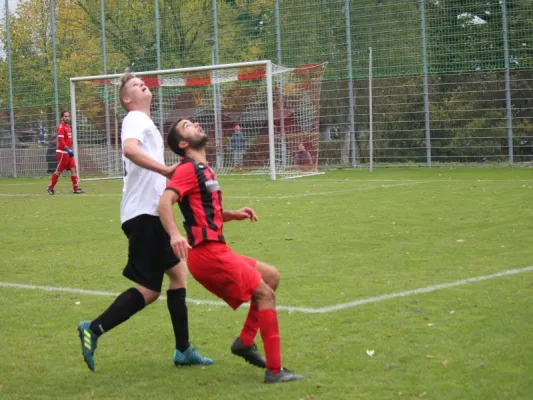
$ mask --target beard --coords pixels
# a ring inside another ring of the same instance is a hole
[[[191,138],[187,139],[187,142],[191,148],[195,150],[199,150],[204,149],[206,145],[208,140],[208,135],[204,133],[202,134],[204,135],[198,138]]]

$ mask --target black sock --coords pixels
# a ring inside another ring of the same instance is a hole
[[[176,345],[176,349],[182,352],[188,349],[190,345],[189,341],[188,318],[188,313],[185,299],[186,299],[186,288],[181,288],[179,289],[172,289],[167,291],[167,304],[170,315],[175,336]]]
[[[105,332],[109,331],[127,320],[132,316],[145,307],[145,301],[143,295],[135,288],[130,288],[118,296],[108,309],[97,318],[91,322],[90,329],[95,335],[99,336]]]

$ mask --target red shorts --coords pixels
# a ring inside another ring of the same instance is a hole
[[[56,151],[57,168],[56,168],[58,172],[61,172],[67,170],[75,169],[76,167],[76,162],[74,157],[70,157],[66,152]]]
[[[216,242],[205,242],[196,247],[189,250],[188,257],[188,267],[191,275],[209,291],[226,302],[231,308],[236,309],[243,303],[248,302],[259,285],[262,278],[260,272],[255,268],[257,260],[235,253],[226,243]]]

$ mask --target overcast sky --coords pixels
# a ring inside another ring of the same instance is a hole
[[[14,11],[19,1],[20,0],[8,0],[9,9],[10,11]],[[0,0],[0,6],[1,10],[0,14],[2,17],[2,22],[4,22],[5,12],[5,0]],[[3,47],[4,46],[0,46],[0,57],[3,58],[5,57],[5,53]]]
[[[8,0],[9,4],[9,8],[11,11],[17,8],[16,7],[16,6],[18,2],[18,0]],[[4,2],[4,7],[5,5],[5,0]]]

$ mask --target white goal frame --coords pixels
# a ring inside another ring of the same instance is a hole
[[[241,67],[266,66],[267,97],[267,109],[269,145],[269,172],[271,181],[276,179],[275,153],[274,130],[273,96],[272,75],[272,64],[271,60],[260,60],[262,61],[235,63],[173,69],[163,70],[145,71],[134,74],[139,77],[150,75],[162,75],[174,73],[200,71]],[[76,158],[78,155],[78,143],[76,111],[76,98],[75,83],[81,81],[108,79],[114,79],[119,78],[124,74],[110,74],[108,75],[102,75],[70,78],[71,111],[73,146],[73,150]],[[80,163],[77,161],[77,167],[78,177],[81,179]]]
[[[266,92],[266,117],[268,137],[268,155],[265,159],[263,174],[268,174],[271,180],[276,180],[278,174],[286,174],[284,149],[277,148],[275,135],[276,131],[274,109],[274,75],[291,71],[295,68],[288,68],[274,65],[270,60],[255,61],[172,69],[132,72],[137,76],[141,78],[145,76],[158,77],[161,89],[167,86],[163,82],[165,76],[210,71],[212,76],[214,102],[220,102],[220,91],[217,87],[227,81],[223,77],[219,78],[219,71],[230,69],[257,67],[264,67],[263,87]],[[106,81],[116,86],[119,78],[124,74],[119,74],[112,74],[76,77],[70,78],[70,85],[73,147],[78,169],[78,177],[82,177],[84,172],[80,152],[80,136],[76,95],[76,82]],[[84,180],[120,179],[120,167],[118,147],[119,140],[116,136],[115,149],[111,149],[109,114],[109,100],[107,86],[104,86],[104,102],[106,125],[108,176],[93,178],[85,178]],[[222,146],[222,126],[215,129],[215,143],[217,158],[215,169],[219,172],[219,162],[224,156],[224,150]],[[293,175],[287,178],[319,174],[316,170],[306,173]],[[154,121],[163,136],[163,122],[160,114],[161,121]],[[217,109],[215,109],[215,128],[221,116],[217,116]],[[283,162],[281,166],[276,165],[280,155]],[[284,130],[282,129],[283,141],[284,139]],[[115,90],[115,104],[116,102],[116,88]],[[161,91],[157,94],[161,97]],[[262,172],[250,172],[256,174]],[[281,170],[277,171],[278,166]]]

